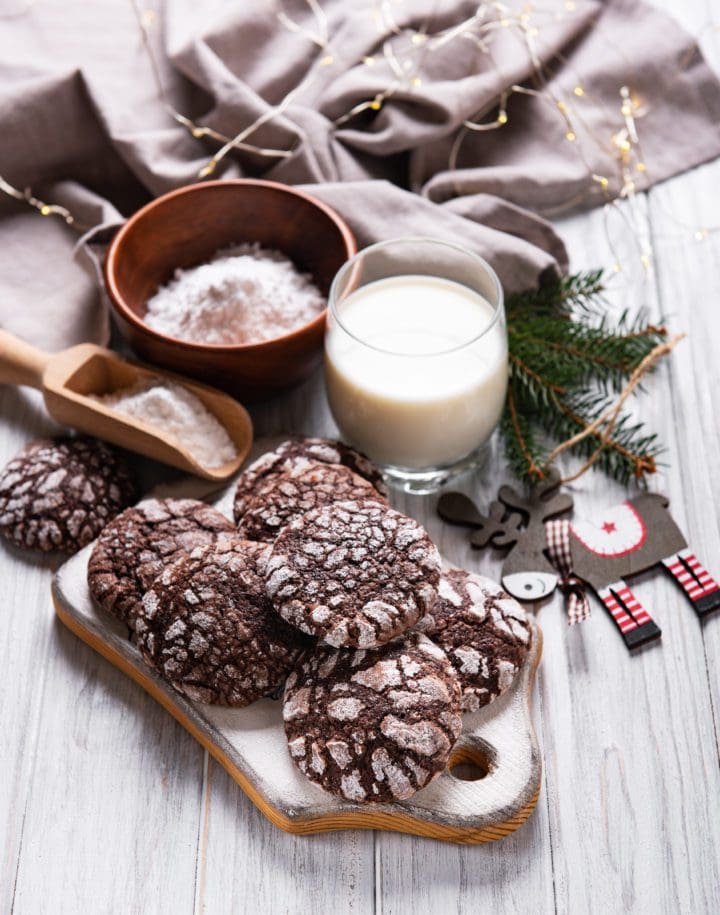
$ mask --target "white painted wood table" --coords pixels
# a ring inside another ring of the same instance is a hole
[[[663,641],[630,658],[609,618],[597,603],[587,624],[567,629],[559,596],[540,610],[546,648],[536,689],[535,720],[544,755],[544,783],[536,813],[522,829],[498,844],[461,847],[387,833],[338,833],[302,839],[274,829],[191,737],[141,690],[54,620],[50,596],[53,561],[0,546],[0,768],[0,912],[69,913],[381,912],[390,915],[457,913],[715,913],[720,911],[720,774],[718,747],[720,704],[720,613],[701,623],[665,576],[644,577],[636,590],[663,627]],[[665,213],[695,226],[720,223],[720,160],[667,183],[641,200],[640,224],[653,253],[654,270],[645,284],[631,232],[618,222],[612,234],[626,269],[616,278],[618,304],[646,300],[652,312],[691,334],[650,383],[643,414],[668,445],[667,465],[651,485],[671,496],[673,513],[710,569],[720,573],[720,424],[715,409],[720,380],[720,234],[699,243]],[[254,412],[258,435],[292,431],[333,434],[319,375],[290,396]],[[34,395],[0,387],[0,461],[4,463],[28,440],[50,430]],[[466,546],[462,534],[443,526],[434,515],[434,500],[415,497],[399,503],[427,525],[449,560],[496,575],[498,561]],[[559,224],[577,268],[613,264],[601,213],[590,213]],[[584,513],[624,498],[623,489],[590,474],[573,486],[578,509]],[[697,34],[713,15],[712,3],[663,0]],[[702,46],[716,67],[720,67],[718,35],[707,32]],[[491,471],[476,490],[485,501],[501,480]]]

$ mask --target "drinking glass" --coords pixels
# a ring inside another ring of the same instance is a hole
[[[484,259],[458,245],[425,237],[409,237],[378,243],[363,250],[343,265],[331,286],[325,344],[325,376],[329,406],[344,439],[378,463],[390,483],[415,492],[431,492],[454,475],[477,464],[501,417],[507,389],[507,336],[502,288],[495,272]]]

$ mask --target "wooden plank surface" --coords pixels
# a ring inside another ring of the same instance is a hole
[[[49,591],[52,563],[1,545],[0,550],[0,605],[5,633],[0,645],[0,698],[2,718],[0,801],[0,911],[23,913],[380,912],[404,915],[444,912],[561,912],[712,913],[720,910],[720,775],[718,748],[720,705],[720,614],[701,625],[669,579],[647,575],[635,589],[663,628],[663,641],[630,659],[606,613],[595,602],[589,623],[567,630],[558,598],[539,611],[546,641],[535,706],[536,727],[543,747],[546,779],[536,813],[527,825],[499,845],[462,848],[388,834],[354,833],[303,838],[282,834],[261,817],[231,780],[143,692],[53,622]],[[716,405],[720,379],[720,234],[698,242],[688,227],[719,224],[720,163],[713,163],[654,189],[638,218],[653,250],[654,272],[644,283],[629,229],[614,227],[614,242],[633,269],[618,275],[616,301],[632,305],[645,296],[651,309],[691,335],[653,380],[642,411],[668,444],[667,466],[653,486],[670,495],[674,515],[712,571],[720,574],[720,426]],[[256,412],[258,433],[333,432],[318,376],[288,397]],[[0,463],[6,461],[25,441],[47,430],[34,398],[0,387]],[[601,214],[593,213],[560,223],[577,267],[612,263]],[[438,524],[431,501],[413,498],[404,506],[428,525],[448,559],[492,574],[498,570],[494,557],[471,552],[459,532]],[[578,508],[584,514],[623,498],[623,491],[599,477],[585,477],[573,488]],[[704,0],[662,0],[696,33],[718,14]],[[498,482],[492,459],[477,488],[485,501]],[[702,46],[716,68],[720,67],[717,32],[708,30]]]

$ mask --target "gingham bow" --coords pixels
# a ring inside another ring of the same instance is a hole
[[[590,614],[590,606],[587,596],[584,581],[573,574],[572,561],[570,545],[570,522],[566,520],[550,520],[545,525],[547,547],[550,560],[557,570],[560,578],[559,585],[566,598],[566,608],[569,626],[581,622],[588,618]]]

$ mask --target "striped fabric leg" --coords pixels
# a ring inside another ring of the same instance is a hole
[[[604,589],[598,592],[599,596],[610,613],[613,619],[623,635],[633,629],[637,627],[636,621],[626,612],[624,607],[617,599],[615,591],[618,587],[626,587],[623,581]]]
[[[652,619],[647,611],[640,603],[627,584],[620,582],[612,587],[616,595],[624,605],[627,611],[633,618],[639,627],[648,622],[652,622]]]
[[[674,555],[663,560],[663,564],[681,587],[693,605],[696,611],[700,615],[720,607],[720,586],[700,562],[690,548],[686,548]]]
[[[634,648],[661,636],[662,632],[625,582],[620,579],[598,593],[619,629],[628,648]]]

